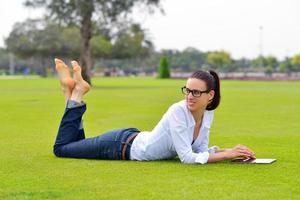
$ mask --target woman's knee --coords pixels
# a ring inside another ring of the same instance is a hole
[[[60,152],[61,146],[54,145],[53,150],[54,155],[57,157],[62,157],[61,153]]]

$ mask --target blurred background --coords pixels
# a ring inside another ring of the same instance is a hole
[[[112,1],[88,0],[16,0],[3,2],[0,9],[1,15],[0,46],[0,78],[6,78],[22,76],[41,77],[48,77],[55,76],[53,58],[58,57],[68,62],[73,59],[79,60],[84,69],[83,74],[84,78],[90,82],[92,76],[152,76],[164,78],[183,78],[187,76],[193,71],[200,69],[213,69],[218,71],[224,79],[272,79],[295,80],[300,79],[300,39],[299,12],[300,2],[296,0],[257,0],[247,1],[231,0],[227,1],[217,0],[116,0]]]

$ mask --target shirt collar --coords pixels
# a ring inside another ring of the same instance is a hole
[[[204,113],[202,124],[202,126],[207,127],[205,128],[210,128],[211,126],[212,121],[213,117],[213,113],[215,112],[206,110]],[[183,106],[184,104],[184,109],[186,110],[188,118],[188,125],[189,127],[194,126],[195,126],[195,121],[191,112],[190,111],[187,107],[186,101],[184,100],[180,103],[182,103]]]

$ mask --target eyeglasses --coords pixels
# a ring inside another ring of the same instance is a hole
[[[192,93],[193,96],[195,97],[199,97],[203,94],[201,93],[207,93],[211,90],[200,91],[202,90],[192,90],[188,88],[185,86],[180,89],[182,89],[182,93],[186,95],[189,95],[187,94]]]

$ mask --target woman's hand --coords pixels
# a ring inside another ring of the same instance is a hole
[[[233,148],[229,149],[227,149],[217,150],[216,153],[213,153],[209,154],[208,162],[216,162],[224,160],[231,159],[238,157],[242,157],[247,158],[254,159],[256,158],[254,152],[250,149],[247,147],[243,145],[238,145]]]
[[[247,147],[243,145],[239,145],[241,144],[238,145],[233,148],[226,151],[228,154],[228,158],[233,159],[231,158],[242,157],[253,159],[257,158],[255,157],[255,153],[252,150]]]

